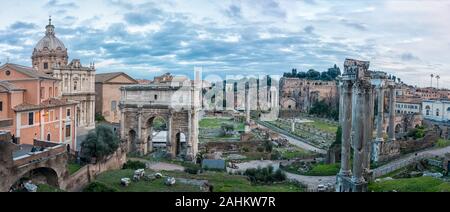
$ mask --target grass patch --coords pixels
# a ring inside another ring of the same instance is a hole
[[[75,173],[83,167],[79,164],[75,163],[69,163],[68,166],[68,170],[70,175],[74,174]]]
[[[41,184],[37,185],[38,187],[37,192],[65,192],[64,190],[57,188],[54,187],[46,184]]]
[[[179,178],[206,180],[213,185],[213,191],[216,192],[301,192],[305,189],[294,183],[286,182],[276,183],[268,185],[254,185],[248,180],[246,176],[236,175],[230,175],[225,172],[211,172],[209,171],[197,174],[190,174],[185,172],[173,171],[162,171],[163,175]],[[164,179],[160,179],[150,182],[144,181],[142,180],[138,182],[132,182],[129,187],[122,187],[120,184],[120,179],[124,177],[132,177],[134,170],[117,170],[103,173],[95,180],[121,192],[196,192],[200,191],[200,187],[177,183],[173,186],[168,186],[164,185]],[[152,173],[151,171],[147,170],[147,174]]]
[[[437,143],[436,144],[437,147],[442,148],[450,146],[450,140],[443,139],[439,139]]]
[[[312,176],[330,176],[335,175],[339,172],[340,168],[340,164],[319,164],[315,166],[312,169],[304,174]]]
[[[311,126],[322,131],[333,134],[336,133],[338,126],[331,124],[318,120],[314,120],[313,122],[307,123],[305,124]]]
[[[199,122],[199,126],[200,128],[209,129],[221,129],[222,125],[225,124],[230,124],[234,125],[234,129],[237,131],[244,131],[245,127],[245,124],[243,123],[234,122],[234,120],[230,118],[204,118]]]
[[[120,185],[120,179],[125,177],[132,178],[133,174],[134,174],[134,170],[124,169],[126,170],[119,170],[106,172],[102,174],[97,177],[96,182],[99,182],[105,185],[109,188],[116,190],[120,192],[199,192],[200,188],[196,186],[178,183],[172,186],[166,186],[164,183],[164,179],[157,179],[153,181],[148,181],[142,180],[138,182],[132,182],[128,187],[124,187]]]
[[[380,182],[373,182],[369,184],[369,190],[377,192],[389,192],[393,191],[402,192],[450,192],[450,183],[442,181],[442,180],[431,177],[420,177],[416,178],[408,178],[392,180]]]
[[[277,149],[274,151],[278,151],[280,154],[281,159],[285,160],[289,160],[297,158],[303,158],[308,157],[313,155],[313,153],[309,151],[303,149],[297,148],[295,150],[283,149]]]

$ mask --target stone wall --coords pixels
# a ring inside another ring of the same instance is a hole
[[[397,158],[402,154],[405,154],[419,151],[424,149],[429,148],[434,146],[438,139],[437,133],[434,131],[430,131],[426,133],[424,138],[419,139],[397,140],[393,142],[382,142],[380,145],[380,151],[379,160],[380,162],[387,161]]]
[[[64,183],[62,186],[62,189],[72,192],[77,192],[81,191],[100,174],[107,171],[121,169],[124,163],[126,163],[126,152],[121,147],[119,149],[102,162],[95,164],[89,164],[83,167],[75,173],[70,176]]]
[[[331,105],[336,105],[339,99],[337,83],[334,81],[322,81],[310,80],[295,78],[286,78],[284,77],[280,79],[280,103],[281,109],[298,110],[305,112],[307,112],[313,104],[315,102],[323,100]]]
[[[400,150],[402,154],[407,153],[409,153],[429,148],[435,145],[438,139],[437,133],[433,131],[427,132],[427,133],[425,137],[421,139],[411,140],[404,140],[400,141]]]

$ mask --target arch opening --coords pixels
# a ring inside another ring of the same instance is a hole
[[[166,151],[167,144],[168,138],[168,133],[169,129],[168,126],[168,122],[163,117],[159,116],[155,116],[147,120],[146,125],[145,124],[146,129],[144,131],[147,144],[148,153],[149,152],[162,152]]]
[[[186,136],[184,133],[180,132],[176,134],[176,140],[175,145],[176,143],[175,150],[176,157],[180,157],[183,158],[187,156],[187,147]]]
[[[31,170],[23,175],[11,186],[10,191],[17,192],[26,192],[28,191],[26,187],[27,184],[31,184],[39,186],[40,185],[47,185],[55,188],[59,188],[58,175],[54,169],[43,167],[42,168],[38,168]]]

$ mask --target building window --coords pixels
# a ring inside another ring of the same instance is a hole
[[[111,104],[111,111],[116,111],[117,102],[116,101],[112,101]]]
[[[6,72],[7,77],[8,76],[12,73],[8,70]]]
[[[154,95],[154,99],[157,100],[158,100],[158,95]]]
[[[4,102],[0,101],[0,111],[3,111],[3,103]]]
[[[67,109],[66,115],[69,119],[71,115],[71,110],[69,109]]]
[[[28,125],[34,125],[34,112],[30,112],[28,115]]]
[[[53,92],[51,91],[53,91],[51,87],[49,87],[49,98],[53,97]]]
[[[71,125],[66,125],[65,133],[66,137],[66,138],[70,138],[71,136]]]
[[[48,69],[48,63],[46,61],[44,64],[44,69],[48,70],[46,69]]]
[[[51,137],[50,133],[48,134],[47,135],[47,141],[51,141]]]

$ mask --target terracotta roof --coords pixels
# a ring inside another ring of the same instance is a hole
[[[56,78],[55,78],[49,75],[34,69],[33,68],[15,64],[10,63],[6,63],[0,67],[0,69],[4,69],[8,67],[8,68],[12,69],[29,76],[33,78],[43,79],[58,80],[60,79]]]
[[[0,92],[4,92],[19,91],[25,91],[25,89],[20,88],[11,83],[7,81],[0,81]]]
[[[106,73],[96,74],[95,78],[95,82],[98,83],[104,83],[121,75],[122,75],[137,83],[138,83],[137,81],[125,73],[123,72],[112,72],[110,73]]]
[[[67,100],[57,99],[51,98],[53,99],[48,99],[42,102],[41,104],[37,105],[36,105],[25,103],[18,105],[13,108],[16,111],[20,111],[35,110],[40,109],[57,107],[70,105],[77,104],[77,102]]]

